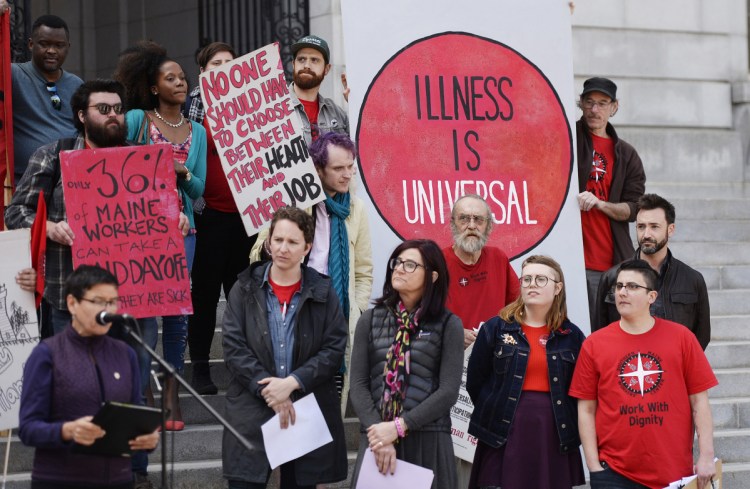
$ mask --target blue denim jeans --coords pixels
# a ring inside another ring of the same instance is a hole
[[[601,462],[602,466],[604,470],[590,473],[590,485],[591,489],[648,489],[648,487],[635,482],[612,470],[605,462]]]

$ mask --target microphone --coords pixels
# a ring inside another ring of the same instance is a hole
[[[121,324],[130,321],[134,318],[127,314],[113,314],[106,311],[102,311],[96,315],[96,323],[100,325],[105,326],[110,323],[114,323]]]

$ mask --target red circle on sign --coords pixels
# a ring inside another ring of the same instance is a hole
[[[357,135],[361,176],[378,212],[401,239],[430,238],[444,245],[451,243],[450,212],[455,199],[466,193],[479,193],[490,205],[495,223],[489,244],[501,247],[510,257],[518,257],[539,244],[552,228],[560,213],[568,190],[573,164],[572,138],[565,111],[551,83],[537,67],[522,55],[502,43],[467,33],[442,33],[413,42],[392,57],[379,72],[368,89],[360,112]]]

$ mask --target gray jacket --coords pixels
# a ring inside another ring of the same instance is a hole
[[[330,99],[318,94],[319,110],[318,119],[317,123],[319,134],[324,134],[330,132],[334,132],[349,135],[349,126],[347,113]],[[304,134],[305,140],[308,146],[312,143],[312,130],[310,122],[305,112],[303,104],[299,100],[294,89],[294,83],[290,83],[289,88],[292,103],[294,108],[299,115],[303,123]]]

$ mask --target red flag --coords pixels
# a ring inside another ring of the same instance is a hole
[[[10,41],[10,14],[7,10],[4,14],[0,15],[0,184],[4,186],[3,196],[0,200],[0,230],[4,229],[4,209],[10,201],[14,184],[13,180],[14,170],[13,163],[14,154],[12,128],[11,68]]]
[[[31,229],[31,243],[32,267],[37,271],[37,278],[35,294],[37,309],[41,302],[45,284],[45,264],[46,242],[46,230],[47,214],[46,201],[44,197],[44,193],[40,191],[37,206],[37,210],[34,222]]]

